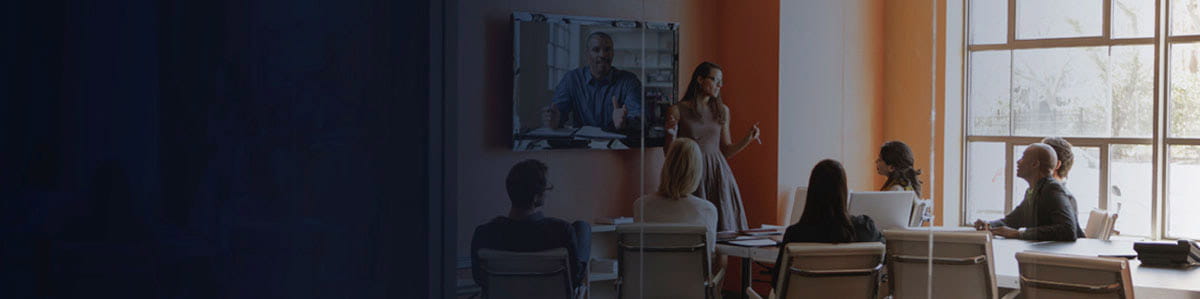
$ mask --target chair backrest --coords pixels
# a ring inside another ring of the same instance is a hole
[[[1117,212],[1112,212],[1100,209],[1093,209],[1090,213],[1086,227],[1084,231],[1086,237],[1089,238],[1105,240],[1109,240],[1113,232],[1117,216]]]
[[[1021,290],[1021,297],[1028,298],[1134,298],[1131,277],[1131,270],[1126,259],[1045,253],[1025,251],[1015,254],[1019,267]]]
[[[928,217],[933,204],[931,200],[923,200],[918,198],[914,198],[910,216],[909,217],[909,227],[919,227],[923,226],[931,221],[931,217]]]
[[[934,284],[932,290],[932,298],[998,298],[994,267],[994,261],[990,232],[932,231],[934,250],[930,251],[930,231],[900,230],[888,230],[883,233],[886,240],[887,264],[891,277],[889,281],[895,299],[928,298],[928,283],[931,277]],[[932,262],[932,272],[928,271]]]
[[[827,243],[791,243],[786,245],[782,264],[788,268],[780,268],[780,276],[775,287],[775,291],[779,298],[835,298],[848,299],[852,298],[875,299],[885,251],[884,243],[877,242],[861,242],[857,243],[831,244]]]
[[[798,187],[795,186],[780,186],[776,201],[776,216],[780,222],[776,224],[783,226],[788,226],[789,224],[791,211],[794,205],[794,193]]]
[[[487,285],[484,296],[490,299],[513,298],[572,298],[573,290],[571,285],[569,255],[566,248],[557,248],[549,250],[536,252],[515,252],[486,249],[480,249],[478,253],[486,277]]]
[[[635,223],[618,226],[618,297],[623,298],[704,298],[709,295],[710,257],[706,236],[708,231],[704,225],[649,223]]]
[[[791,209],[787,221],[782,225],[787,226],[796,223],[801,217],[803,213],[806,202],[807,196],[807,187],[801,186],[803,187],[797,187],[794,193],[794,197]]]

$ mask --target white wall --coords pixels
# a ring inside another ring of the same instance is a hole
[[[963,41],[963,23],[965,19],[963,11],[963,2],[957,1],[947,1],[945,10],[946,20],[945,63],[946,67],[945,78],[945,112],[940,115],[945,118],[944,127],[944,140],[943,156],[942,181],[936,182],[941,188],[939,191],[943,200],[943,212],[941,216],[944,225],[951,226],[956,225],[962,222],[960,211],[962,205],[961,201],[962,171],[962,123],[963,86],[962,81],[965,77],[963,73],[963,58],[965,47]]]
[[[869,190],[877,189],[874,162],[881,140],[879,104],[881,99],[882,53],[880,34],[882,30],[882,2],[866,0],[816,0],[806,1],[784,0],[780,2],[780,116],[779,183],[781,187],[806,185],[813,165],[822,159],[831,158],[840,160],[847,169],[850,189]]]

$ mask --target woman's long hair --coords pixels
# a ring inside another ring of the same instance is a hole
[[[855,238],[853,227],[847,209],[847,199],[848,195],[846,174],[841,163],[835,160],[827,159],[821,161],[813,168],[809,182],[805,207],[802,215],[797,224],[802,225],[810,225],[820,227],[829,227],[833,243],[854,242]]]
[[[672,199],[684,198],[696,191],[701,181],[704,166],[701,151],[698,144],[692,139],[681,137],[675,139],[669,146],[662,170],[658,193],[663,196]]]
[[[711,76],[714,70],[723,70],[720,66],[714,63],[705,61],[696,67],[691,76],[691,80],[681,101],[697,101],[703,92],[701,85],[700,80]],[[709,109],[719,123],[725,123],[727,117],[723,108],[723,101],[719,95],[714,95],[708,102]],[[693,111],[698,118],[699,111]]]
[[[899,185],[911,187],[918,197],[921,195],[921,183],[918,176],[923,172],[914,168],[914,156],[910,148],[904,143],[900,141],[889,141],[881,147],[879,155],[880,159],[886,164],[894,168],[893,171],[887,174],[887,179],[883,186],[887,188],[894,185]]]

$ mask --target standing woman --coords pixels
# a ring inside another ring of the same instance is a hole
[[[891,141],[884,144],[881,148],[877,160],[875,161],[877,173],[888,178],[880,189],[882,191],[911,191],[915,192],[919,199],[921,195],[921,183],[918,177],[922,172],[913,168],[914,164],[914,158],[911,149],[904,143],[900,141]]]
[[[691,138],[699,144],[704,158],[704,171],[700,186],[694,194],[712,203],[718,210],[718,231],[745,230],[748,226],[742,201],[736,181],[726,159],[747,147],[752,141],[759,140],[760,131],[756,123],[746,135],[735,143],[732,139],[729,127],[730,117],[729,109],[720,97],[720,90],[723,85],[723,74],[720,66],[710,62],[704,62],[695,68],[686,92],[680,102],[669,108],[666,126],[669,132],[668,139],[679,137]],[[667,140],[667,144],[671,144],[673,140]]]

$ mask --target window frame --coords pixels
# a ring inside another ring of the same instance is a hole
[[[1063,137],[1074,145],[1100,148],[1099,208],[1107,210],[1109,201],[1110,175],[1110,147],[1114,145],[1150,145],[1152,149],[1151,166],[1152,173],[1150,199],[1150,236],[1142,236],[1154,239],[1174,239],[1200,236],[1184,236],[1171,233],[1166,206],[1170,206],[1167,150],[1174,145],[1200,145],[1200,138],[1169,137],[1169,115],[1167,109],[1170,99],[1170,47],[1176,44],[1200,43],[1200,34],[1171,36],[1169,30],[1166,16],[1170,16],[1170,0],[1154,0],[1153,37],[1112,38],[1112,12],[1114,0],[1101,0],[1102,9],[1101,36],[1031,39],[1016,39],[1017,0],[1007,0],[1006,43],[972,45],[970,37],[971,16],[970,11],[971,0],[962,0],[962,43],[963,49],[961,82],[961,118],[959,168],[959,225],[970,226],[975,219],[969,219],[966,178],[970,164],[967,149],[970,142],[996,142],[1005,144],[1005,214],[1011,212],[1013,205],[1014,164],[1016,158],[1012,152],[1015,147],[1040,141],[1044,137],[1014,135],[1011,115],[1008,135],[972,135],[970,128],[970,107],[971,57],[974,52],[1001,50],[1010,51],[1010,65],[1016,50],[1079,47],[1106,47],[1136,45],[1152,45],[1154,51],[1151,137]]]
[[[550,31],[547,45],[548,59],[547,64],[548,74],[548,90],[553,91],[564,75],[568,72],[573,69],[570,64],[577,60],[570,56],[570,48],[573,40],[575,40],[571,27],[566,24],[553,23],[549,23]],[[567,65],[559,65],[558,62],[564,54],[561,52],[565,52]]]

